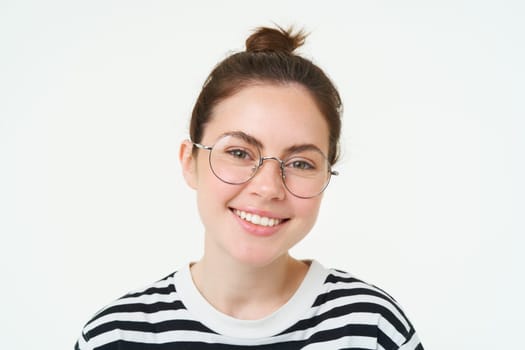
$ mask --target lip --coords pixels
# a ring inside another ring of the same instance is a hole
[[[282,227],[290,219],[286,218],[277,216],[267,211],[258,210],[254,210],[235,208],[229,207],[230,211],[235,219],[246,232],[253,235],[258,236],[271,236],[278,232]],[[235,209],[240,210],[261,216],[273,218],[282,220],[280,223],[274,226],[265,226],[257,225],[242,219],[237,215],[235,213]]]

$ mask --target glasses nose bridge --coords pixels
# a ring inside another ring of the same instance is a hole
[[[258,168],[262,167],[264,163],[265,160],[273,160],[278,162],[280,171],[282,176],[284,176],[284,161],[277,157],[273,156],[261,156],[260,159]]]

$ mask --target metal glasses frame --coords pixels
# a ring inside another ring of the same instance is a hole
[[[198,143],[192,141],[192,144],[196,147],[200,149],[209,151],[208,161],[210,168],[215,176],[220,180],[225,183],[233,185],[240,185],[248,182],[256,176],[258,170],[262,167],[264,160],[274,160],[278,162],[280,170],[282,182],[287,191],[294,196],[299,198],[306,199],[315,197],[321,194],[326,189],[330,182],[332,176],[338,176],[339,172],[331,169],[331,166],[328,167],[329,176],[325,184],[319,192],[313,195],[309,196],[301,196],[296,194],[289,189],[287,185],[285,180],[286,176],[285,167],[285,162],[279,158],[274,156],[260,156],[259,159],[251,176],[246,180],[242,182],[232,182],[226,181],[219,176],[215,171],[212,165],[211,157],[211,153],[215,145],[211,146],[208,146]],[[257,147],[259,156],[261,153],[258,147]]]

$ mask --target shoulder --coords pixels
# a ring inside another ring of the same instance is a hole
[[[178,296],[176,288],[173,282],[176,272],[175,272],[147,286],[130,292],[109,304],[96,313],[86,324],[83,329],[82,334],[77,343],[76,348],[92,348],[86,345],[95,339],[104,339],[112,336],[114,330],[122,329],[127,323],[142,324],[146,324],[150,320],[166,313],[176,314],[185,310],[184,306]]]
[[[337,313],[350,318],[352,323],[371,325],[376,327],[378,342],[386,349],[405,349],[406,344],[416,343],[411,347],[406,347],[406,349],[421,349],[415,330],[401,306],[392,296],[382,289],[372,284],[366,282],[345,271],[334,269],[327,269],[327,274],[323,286],[323,292],[318,295],[314,305],[333,313]]]
[[[374,307],[376,304],[395,307],[397,309],[397,303],[394,298],[382,289],[359,278],[345,271],[336,269],[327,269],[327,274],[323,284],[324,293],[319,295],[318,302],[328,301],[342,297],[354,297],[353,301],[369,301]]]

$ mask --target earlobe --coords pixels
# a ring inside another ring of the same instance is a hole
[[[196,176],[197,176],[196,172],[196,168],[195,159],[193,155],[193,144],[190,140],[185,140],[180,144],[179,155],[179,159],[181,166],[183,175],[186,182],[191,188],[196,189],[197,185]]]

